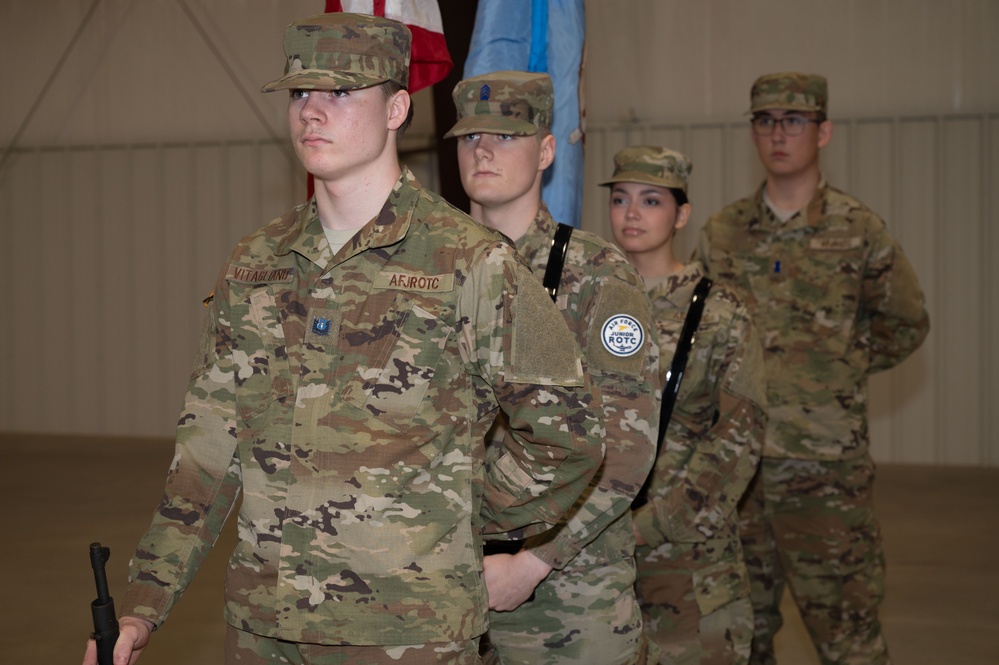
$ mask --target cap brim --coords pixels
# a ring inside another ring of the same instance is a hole
[[[686,187],[681,184],[677,184],[640,171],[624,171],[606,180],[599,183],[599,186],[610,186],[617,183],[637,183],[648,184],[671,189],[680,189],[686,191]]]
[[[776,102],[753,107],[743,115],[751,115],[758,112],[768,110],[782,110],[808,112],[822,112],[821,108],[813,105],[797,104],[792,104]]]
[[[458,137],[476,133],[507,134],[517,136],[524,136],[535,135],[538,131],[538,127],[531,122],[514,119],[508,116],[486,115],[470,115],[460,119],[444,136],[444,138]]]
[[[263,86],[260,92],[271,92],[286,89],[291,90],[295,89],[344,90],[360,89],[380,84],[391,79],[384,77],[375,77],[349,73],[338,73],[327,70],[311,69],[306,69],[286,75]]]

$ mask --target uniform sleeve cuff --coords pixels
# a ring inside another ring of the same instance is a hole
[[[130,584],[127,588],[120,612],[120,616],[129,616],[144,619],[154,624],[154,632],[165,621],[171,602],[170,594],[162,590],[152,588],[142,585]]]
[[[579,553],[580,549],[572,539],[560,535],[553,539],[545,537],[546,533],[541,535],[525,540],[525,547],[529,549],[533,555],[554,569],[561,570]]]

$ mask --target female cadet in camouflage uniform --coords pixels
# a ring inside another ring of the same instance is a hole
[[[226,582],[226,663],[255,663],[477,664],[479,636],[486,630],[486,588],[482,578],[482,535],[521,529],[534,534],[553,526],[583,492],[599,463],[602,416],[578,347],[549,298],[507,241],[425,189],[398,163],[397,136],[411,109],[407,86],[410,33],[401,22],[336,12],[294,22],[285,32],[286,74],[264,90],[291,90],[288,114],[293,148],[316,180],[315,196],[241,241],[221,270],[209,311],[204,350],[194,370],[177,433],[177,449],[162,502],[131,563],[115,662],[133,662],[191,580],[241,492],[237,546],[230,559]],[[500,458],[486,469],[482,436],[500,409],[512,424]],[[84,663],[96,662],[92,641]]]
[[[489,653],[505,663],[584,665],[627,665],[647,662],[649,646],[641,628],[641,614],[634,595],[634,548],[629,505],[646,478],[653,462],[658,406],[657,392],[659,355],[651,309],[639,275],[615,246],[599,237],[576,229],[569,238],[555,300],[567,326],[580,344],[603,402],[605,461],[590,489],[555,531],[528,540],[519,552],[488,554],[484,562],[490,601]],[[503,70],[460,81],[453,94],[459,120],[447,135],[458,137],[458,160],[463,185],[470,198],[472,217],[512,238],[540,283],[553,259],[557,224],[541,199],[541,178],[555,156],[555,141],[550,132],[554,89],[549,75]],[[538,329],[539,339],[553,331]]]
[[[765,426],[765,393],[761,344],[743,304],[732,291],[715,284],[707,299],[662,448],[656,462],[649,490],[649,502],[633,513],[637,540],[638,595],[647,630],[663,651],[663,662],[686,665],[746,663],[749,655],[752,625],[748,580],[737,530],[736,507],[757,467]],[[704,274],[699,264],[682,265],[674,256],[672,245],[676,231],[686,225],[692,208],[687,201],[687,180],[692,166],[681,153],[658,147],[631,147],[617,152],[613,177],[601,184],[611,187],[609,213],[614,238],[643,276],[654,310],[661,343],[661,373],[669,369],[695,287]]]
[[[766,342],[765,353],[769,421],[760,469],[742,509],[740,529],[751,579],[755,626],[753,664],[775,664],[773,640],[782,623],[780,605],[785,586],[791,591],[823,665],[882,665],[891,662],[877,613],[884,594],[884,565],[880,529],[873,507],[874,464],[868,447],[867,385],[870,374],[895,366],[916,350],[929,332],[929,321],[917,275],[883,220],[857,199],[827,184],[820,170],[820,151],[831,141],[833,124],[827,117],[827,81],[821,76],[790,71],[760,76],[751,87],[751,135],[767,177],[754,193],[729,205],[706,221],[696,254],[712,278],[739,292]]]

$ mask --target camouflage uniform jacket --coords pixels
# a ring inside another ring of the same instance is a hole
[[[756,470],[763,444],[766,422],[764,369],[762,345],[746,307],[734,292],[717,283],[710,292],[694,339],[664,443],[655,464],[648,503],[634,513],[635,523],[650,549],[666,545],[657,551],[639,547],[638,565],[640,569],[662,558],[670,569],[690,569],[695,579],[695,595],[705,614],[735,597],[726,586],[746,579],[737,535],[737,505]],[[704,272],[696,261],[649,290],[660,338],[662,384],[672,362],[695,287]]]
[[[176,454],[160,506],[131,563],[124,612],[160,624],[194,574],[242,489],[237,546],[228,564],[225,615],[231,624],[265,636],[306,643],[392,645],[472,639],[486,630],[487,596],[481,573],[481,534],[523,529],[532,534],[550,528],[569,510],[599,465],[602,420],[580,352],[545,293],[509,243],[421,187],[406,170],[379,214],[333,256],[312,203],[300,206],[240,242],[220,274],[210,312],[205,356],[195,369],[178,429]],[[501,407],[512,424],[502,458],[486,470],[483,434]]]
[[[606,448],[604,465],[590,489],[558,528],[528,541],[533,554],[557,569],[563,569],[585,546],[589,561],[615,561],[633,556],[634,542],[630,518],[630,504],[650,471],[655,452],[660,394],[658,388],[659,350],[651,309],[640,275],[617,248],[596,235],[575,228],[568,245],[556,302],[569,328],[582,349],[594,381],[602,397],[605,429],[602,438]],[[556,225],[544,203],[527,232],[516,243],[518,251],[541,281],[549,260]],[[644,339],[640,348],[626,356],[616,356],[604,345],[602,331],[608,322],[620,315],[630,316],[644,329]],[[548,329],[538,328],[538,337],[550,334]]]
[[[824,460],[851,459],[868,453],[867,396],[868,374],[895,366],[919,347],[930,326],[917,276],[880,217],[851,196],[823,184],[807,207],[782,223],[763,201],[762,186],[754,195],[731,204],[706,222],[697,252],[710,276],[734,287],[747,304],[763,339],[768,389],[769,420],[764,456]]]

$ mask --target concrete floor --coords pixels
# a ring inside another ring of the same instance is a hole
[[[0,531],[7,538],[0,552],[0,582],[3,590],[0,608],[0,663],[79,663],[87,635],[92,629],[89,603],[96,596],[89,560],[89,544],[95,540],[112,549],[107,569],[113,597],[122,598],[128,559],[160,496],[165,471],[172,457],[172,443],[164,440],[126,440],[0,434],[0,454],[7,472],[0,493]],[[896,665],[996,665],[999,661],[999,498],[999,469],[880,465],[876,500],[883,525],[888,559],[888,590],[882,619]],[[156,633],[140,662],[145,665],[207,665],[221,662],[224,623],[221,616],[223,568],[236,536],[230,523],[194,583],[162,629]],[[793,607],[785,601],[787,624],[778,637],[778,652],[781,665],[816,665],[817,659]]]

